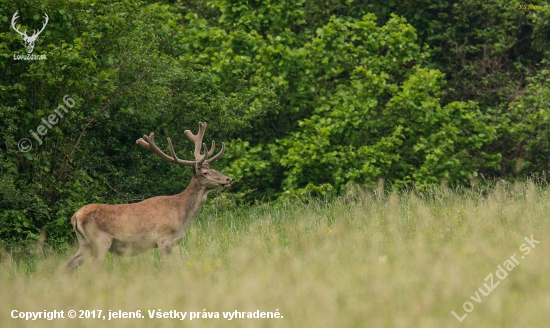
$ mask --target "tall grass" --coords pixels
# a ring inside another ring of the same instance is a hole
[[[352,190],[345,196],[331,201],[313,200],[308,202],[292,201],[248,207],[223,206],[213,203],[191,224],[183,244],[175,250],[167,270],[160,270],[158,256],[155,250],[133,258],[108,257],[102,271],[85,264],[72,277],[62,274],[63,263],[76,251],[73,247],[57,252],[37,250],[24,257],[5,252],[0,255],[0,327],[142,327],[221,326],[244,327],[546,327],[550,319],[550,228],[550,194],[547,188],[530,183],[516,184],[499,183],[489,192],[440,189],[389,194]],[[102,310],[105,316],[109,310],[141,311],[145,319],[71,319],[27,321],[10,317],[11,310],[40,311],[67,310]],[[497,270],[515,253],[519,263],[487,297],[479,293],[481,303],[470,299],[483,284],[486,277]],[[149,319],[147,310],[219,312],[220,319],[198,319],[182,322],[175,319]],[[222,311],[279,311],[283,319],[223,319]],[[530,235],[541,243],[522,259],[519,248]],[[470,301],[475,308],[460,322],[451,314],[464,315],[463,303]]]

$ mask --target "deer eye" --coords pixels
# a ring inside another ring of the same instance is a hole
[[[210,172],[207,171],[203,172],[203,176],[204,174],[205,176],[209,174],[209,173]]]

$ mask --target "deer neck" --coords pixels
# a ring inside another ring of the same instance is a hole
[[[196,216],[206,201],[207,197],[209,191],[203,186],[201,186],[197,180],[193,177],[190,182],[187,188],[181,193],[176,196],[179,198],[179,203],[182,208],[182,222],[185,228],[191,220]]]

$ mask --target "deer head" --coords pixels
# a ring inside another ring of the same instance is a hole
[[[199,122],[199,132],[194,136],[190,130],[183,131],[195,144],[194,156],[196,161],[191,161],[179,159],[175,152],[170,138],[167,139],[172,157],[168,156],[161,150],[157,146],[154,141],[154,134],[152,131],[149,136],[144,135],[143,138],[138,139],[136,143],[143,147],[152,151],[162,158],[163,160],[185,166],[193,166],[193,175],[199,184],[208,190],[212,190],[218,187],[228,187],[232,184],[232,179],[220,173],[213,169],[210,169],[209,164],[221,157],[225,151],[225,145],[222,141],[222,146],[220,152],[209,159],[206,159],[213,154],[216,142],[212,141],[211,149],[207,151],[207,146],[202,141],[207,124],[203,122]],[[201,154],[201,147],[204,151],[204,154]]]
[[[44,19],[45,17],[45,21],[41,30],[37,32],[35,29],[34,32],[32,36],[28,36],[26,33],[27,30],[23,31],[25,32],[20,32],[17,28],[15,24],[16,21],[18,17],[18,11],[16,11],[16,12],[12,18],[11,24],[13,29],[19,34],[20,34],[23,39],[23,40],[27,53],[32,53],[34,49],[35,43],[35,42],[40,34],[42,33],[46,26],[49,20],[49,18],[47,14],[45,14]]]

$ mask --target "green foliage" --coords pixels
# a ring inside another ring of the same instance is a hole
[[[547,172],[550,168],[550,70],[544,69],[539,71],[537,75],[527,79],[527,84],[524,90],[524,94],[518,97],[515,101],[510,103],[508,108],[509,112],[510,122],[508,128],[510,132],[511,138],[516,146],[513,150],[517,151],[510,158],[510,169],[513,173],[538,172],[542,173]]]
[[[162,148],[165,136],[171,136],[182,159],[191,156],[191,147],[182,131],[196,128],[197,121],[209,122],[208,139],[227,142],[228,152],[215,164],[236,181],[233,191],[242,202],[292,195],[319,195],[342,194],[349,183],[372,186],[382,179],[396,188],[413,183],[422,189],[434,184],[469,185],[479,176],[520,179],[526,174],[543,174],[550,168],[548,58],[550,7],[534,1],[542,10],[519,10],[518,4],[499,0],[450,2],[445,0],[404,1],[340,1],[270,0],[250,2],[240,0],[142,1],[46,1],[0,2],[0,135],[5,142],[0,146],[0,243],[9,244],[19,240],[35,240],[44,229],[54,241],[64,242],[71,238],[69,218],[80,206],[90,203],[129,203],[156,195],[180,193],[190,178],[190,171],[167,164],[134,144],[137,138],[154,130]],[[51,17],[33,52],[46,55],[48,60],[33,61],[14,60],[13,55],[25,52],[19,35],[10,28],[14,11],[20,11],[19,26],[29,31],[41,25],[43,13]],[[74,99],[75,104],[38,142],[32,135],[63,102],[65,94]],[[25,137],[34,144],[29,152],[18,151],[18,141]]]
[[[195,60],[211,67],[225,84],[230,85],[235,73],[248,72],[250,81],[270,81],[274,83],[280,106],[269,111],[259,126],[274,126],[275,133],[260,136],[253,132],[232,146],[237,157],[232,159],[230,172],[240,181],[242,190],[257,189],[257,195],[272,195],[277,191],[302,194],[312,190],[321,193],[342,192],[348,182],[372,184],[382,177],[397,185],[415,183],[422,186],[447,180],[454,185],[468,183],[482,169],[498,167],[499,154],[487,154],[480,149],[496,139],[496,131],[474,102],[453,102],[442,107],[440,97],[445,95],[443,76],[439,71],[423,68],[429,55],[420,49],[414,28],[395,15],[382,26],[377,26],[375,15],[369,14],[360,19],[331,17],[326,24],[317,28],[315,34],[303,34],[290,39],[297,26],[291,26],[276,36],[238,28],[223,30],[218,26],[210,27],[217,32],[211,34],[206,23],[191,15],[187,16],[191,26],[200,24],[205,39],[188,41],[198,49]],[[232,19],[231,27],[239,26],[244,19]],[[224,35],[219,40],[211,35]]]
[[[147,132],[155,131],[161,146],[165,135],[172,136],[178,151],[186,151],[182,158],[192,154],[183,130],[195,129],[198,121],[211,122],[208,138],[226,140],[248,124],[248,115],[242,111],[240,101],[250,96],[247,88],[225,95],[215,83],[213,75],[203,68],[178,57],[180,43],[172,35],[183,29],[177,22],[181,16],[171,12],[169,6],[135,1],[111,3],[50,1],[41,3],[27,2],[16,8],[14,3],[1,3],[1,12],[9,15],[19,9],[23,28],[30,28],[40,24],[43,13],[49,14],[50,22],[35,46],[35,53],[48,56],[44,61],[15,61],[11,55],[23,52],[20,36],[10,30],[11,16],[0,20],[1,46],[5,50],[1,64],[3,74],[0,84],[0,114],[3,122],[0,126],[0,133],[5,141],[0,156],[0,209],[0,242],[9,244],[20,239],[34,240],[43,229],[56,241],[65,242],[72,238],[69,218],[80,207],[89,203],[130,202],[160,194],[181,192],[191,173],[179,167],[168,165],[135,145],[135,140]],[[30,133],[39,134],[38,130],[60,104],[69,109],[38,141]],[[18,152],[18,139],[31,139],[32,149],[27,152]],[[74,99],[74,107],[68,107],[63,101],[65,94]]]
[[[420,187],[426,186],[446,180],[453,185],[466,184],[483,168],[498,165],[499,156],[485,154],[479,150],[495,139],[495,129],[487,124],[488,118],[482,114],[475,103],[454,102],[442,107],[430,93],[440,94],[441,72],[417,68],[400,87],[386,80],[382,83],[387,89],[386,93],[379,89],[373,90],[362,86],[359,82],[350,87],[342,87],[326,106],[318,109],[312,117],[301,122],[302,131],[280,142],[287,151],[281,162],[288,170],[285,188],[288,192],[331,190],[330,185],[340,194],[348,182],[356,182],[373,186],[380,177],[389,180],[397,187],[412,183]],[[378,111],[377,104],[381,104],[382,109]]]

